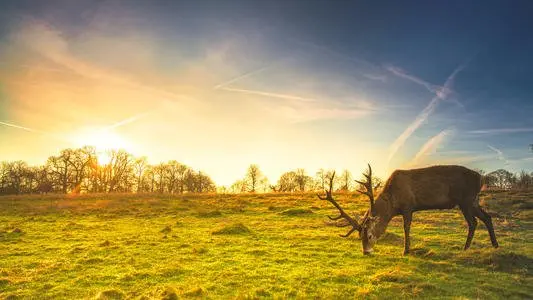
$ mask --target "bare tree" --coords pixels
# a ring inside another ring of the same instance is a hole
[[[137,158],[134,163],[133,166],[134,169],[137,177],[137,193],[142,192],[143,190],[143,182],[144,174],[146,170],[148,164],[147,163],[147,158],[143,156],[144,157]]]
[[[339,181],[340,186],[339,190],[345,192],[351,191],[353,187],[353,183],[352,175],[349,171],[345,169],[341,174],[339,180],[340,178],[340,183]]]
[[[50,171],[52,175],[53,185],[58,186],[63,193],[67,193],[69,186],[69,179],[71,175],[71,161],[73,154],[73,149],[66,149],[61,151],[59,156],[52,156],[48,159],[48,163]]]
[[[248,168],[244,181],[246,182],[247,187],[247,191],[250,192],[255,193],[260,187],[265,185],[267,180],[259,168],[259,166],[255,164],[251,164]]]
[[[297,188],[298,185],[297,180],[297,176],[296,172],[292,171],[290,171],[282,174],[278,180],[277,186],[277,190],[280,192],[295,192]]]
[[[316,174],[315,176],[316,180],[315,180],[318,186],[318,189],[322,191],[326,189],[327,179],[327,172],[323,169],[321,168]]]

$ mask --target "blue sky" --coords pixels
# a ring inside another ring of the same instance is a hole
[[[529,1],[257,1],[3,1],[0,5],[0,132],[0,159],[24,159],[37,164],[58,149],[73,146],[92,130],[115,124],[112,136],[135,153],[146,155],[154,161],[176,159],[204,169],[225,184],[231,182],[251,163],[259,163],[272,180],[285,170],[304,166],[312,174],[319,167],[346,168],[358,173],[369,160],[383,176],[394,169],[442,163],[461,164],[486,170],[505,168],[515,171],[533,168],[533,155],[527,148],[533,141],[533,59],[533,19],[528,14],[533,8]]]

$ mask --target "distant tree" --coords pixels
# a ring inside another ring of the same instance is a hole
[[[315,177],[315,181],[317,185],[316,189],[323,191],[326,189],[327,183],[327,172],[323,169],[322,168],[316,173]]]
[[[71,175],[69,179],[69,190],[75,193],[80,193],[84,179],[86,179],[92,163],[96,160],[96,153],[94,148],[87,146],[79,149],[75,149],[70,152],[70,156],[68,162],[70,166],[71,171]]]
[[[133,166],[137,179],[137,190],[136,188],[137,193],[138,193],[143,191],[143,182],[144,174],[148,166],[147,159],[145,156],[138,158],[134,161]]]
[[[278,180],[277,185],[277,190],[280,192],[295,192],[298,186],[297,178],[297,174],[293,171],[289,171],[282,174]]]
[[[63,149],[58,156],[53,156],[49,157],[47,164],[52,176],[52,182],[54,187],[59,190],[63,193],[67,193],[69,188],[69,179],[72,173],[71,166],[71,161],[73,154],[73,149]]]
[[[298,186],[300,192],[304,192],[309,189],[310,185],[312,184],[313,180],[310,176],[307,176],[305,170],[302,168],[300,168],[295,171],[295,179]]]
[[[533,187],[533,179],[531,175],[526,172],[526,171],[523,170],[519,173],[516,184],[516,188],[522,189],[526,190],[532,187]]]
[[[258,189],[265,186],[267,182],[266,178],[263,174],[259,168],[259,166],[255,164],[253,164],[248,167],[244,180],[246,183],[248,193],[249,192],[255,193]]]
[[[352,175],[349,171],[345,169],[340,175],[339,178],[339,183],[340,187],[339,190],[345,192],[347,192],[353,189],[353,179]]]
[[[154,166],[153,171],[155,175],[155,180],[157,187],[158,192],[161,194],[165,191],[164,186],[165,188],[165,176],[167,172],[167,165],[163,163],[157,164],[159,165]]]
[[[243,193],[247,191],[247,185],[245,181],[243,180],[237,180],[231,185],[230,189],[231,193]]]
[[[486,181],[488,186],[494,188],[494,187],[502,190],[511,188],[516,179],[515,175],[508,171],[503,169],[499,169],[497,170],[492,172],[486,175],[485,178]],[[491,185],[488,184],[491,183]]]

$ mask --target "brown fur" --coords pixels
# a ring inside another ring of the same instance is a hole
[[[369,216],[362,225],[361,235],[364,253],[370,253],[375,242],[385,231],[388,224],[393,217],[399,215],[403,215],[405,239],[404,253],[408,254],[410,243],[409,235],[412,213],[420,210],[449,209],[459,206],[470,228],[464,250],[468,249],[471,243],[477,223],[476,217],[483,221],[488,229],[493,247],[498,247],[491,219],[489,215],[479,207],[478,198],[482,185],[480,174],[463,166],[449,165],[451,166],[435,166],[424,168],[408,170],[397,170],[390,176],[385,185],[382,192],[374,203],[374,207]]]

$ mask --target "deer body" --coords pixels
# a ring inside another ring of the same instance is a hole
[[[367,182],[358,182],[367,189],[360,192],[370,197],[371,208],[366,214],[362,223],[355,225],[348,235],[355,230],[359,230],[362,241],[364,255],[372,252],[373,246],[377,240],[385,231],[390,220],[395,216],[402,215],[404,222],[404,254],[409,253],[410,243],[410,228],[413,212],[424,210],[449,209],[459,206],[468,225],[468,235],[464,249],[469,249],[477,224],[477,218],[484,222],[488,230],[493,247],[498,247],[492,223],[491,218],[478,204],[478,194],[481,189],[481,174],[461,166],[436,166],[418,169],[406,170],[398,170],[393,173],[386,182],[382,192],[375,201],[373,196],[372,173],[369,165],[369,172],[365,175]],[[333,202],[338,206],[331,196],[331,193],[327,193],[328,201]],[[346,219],[344,212],[340,208],[341,214],[337,219],[342,217]]]

